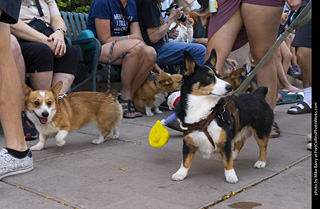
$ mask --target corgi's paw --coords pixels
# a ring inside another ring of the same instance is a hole
[[[160,108],[155,108],[155,113],[157,114],[161,114],[164,113],[160,110],[158,109]]]
[[[92,140],[91,143],[94,144],[98,145],[103,143],[105,141],[103,137],[101,136],[100,135],[99,139]]]
[[[266,167],[266,162],[265,162],[258,160],[254,165],[255,168],[262,168]]]
[[[44,145],[39,143],[35,145],[30,148],[31,151],[38,151],[43,149],[44,147]]]
[[[65,144],[65,140],[61,139],[63,140],[56,140],[56,145],[59,146],[63,146]]]
[[[146,115],[150,117],[154,116],[154,115],[151,110],[151,107],[147,107],[145,108],[146,114]]]
[[[226,180],[229,184],[230,183],[234,184],[238,182],[238,179],[234,169],[228,170],[225,169],[225,174]]]
[[[188,174],[182,173],[176,172],[176,173],[172,175],[172,180],[177,181],[179,181],[184,180],[187,175]]]
[[[112,137],[110,138],[115,139],[119,139],[120,135],[119,129],[118,128],[114,128],[112,131]]]
[[[180,181],[184,179],[185,179],[185,176],[186,178],[188,172],[188,168],[184,168],[182,164],[181,166],[177,172],[172,175],[172,180],[176,181]]]

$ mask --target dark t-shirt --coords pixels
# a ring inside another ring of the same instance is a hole
[[[156,43],[151,42],[148,35],[147,30],[149,28],[154,27],[158,27],[161,25],[160,22],[161,15],[160,8],[157,2],[157,0],[135,0],[137,5],[139,23],[142,35],[146,44],[155,48],[156,52],[157,51],[162,47],[165,42],[162,38]],[[155,33],[157,32],[156,30]]]
[[[111,36],[122,36],[127,34],[128,27],[128,23],[124,18],[120,8],[120,5],[117,0],[94,0],[91,5],[90,7],[88,20],[87,25],[87,29],[90,29],[96,36],[96,28],[94,19],[97,18],[110,20],[110,28]],[[136,4],[133,0],[128,0],[127,5],[125,9],[129,17],[130,21],[130,23],[132,22],[136,22],[138,21]]]
[[[3,11],[0,17],[0,22],[4,22],[6,23],[13,24],[17,23],[20,11],[21,3],[22,0],[0,0],[0,9]]]

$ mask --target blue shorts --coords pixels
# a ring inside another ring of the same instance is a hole
[[[200,65],[203,65],[205,61],[206,52],[206,48],[204,45],[195,43],[185,43],[177,42],[171,41],[173,42],[168,42],[163,45],[157,52],[157,58],[156,62],[159,66],[172,65],[176,65],[183,64],[183,54],[184,50],[188,51],[193,57],[196,62]]]

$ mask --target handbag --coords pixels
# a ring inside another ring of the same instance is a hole
[[[41,33],[42,33],[48,37],[54,32],[51,27],[48,27],[45,22],[41,19],[34,17],[28,24],[30,27],[36,30]],[[38,11],[39,11],[40,17],[43,17],[44,15],[40,5],[39,0],[35,0]]]

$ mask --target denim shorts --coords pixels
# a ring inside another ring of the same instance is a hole
[[[188,51],[193,57],[196,62],[200,65],[203,65],[205,60],[206,52],[206,48],[204,45],[195,43],[184,43],[171,41],[164,44],[157,52],[157,58],[156,62],[159,66],[172,65],[176,65],[183,64],[183,54],[184,50]]]

